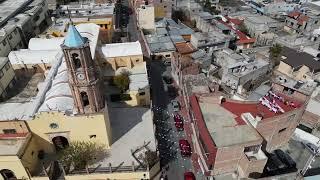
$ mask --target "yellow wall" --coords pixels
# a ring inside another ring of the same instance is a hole
[[[310,69],[306,66],[303,65],[299,70],[295,76],[295,79],[298,80],[303,80],[310,79],[312,78],[308,75],[306,74],[310,72]],[[305,76],[306,78],[303,77]]]
[[[22,178],[28,179],[28,175],[23,165],[20,160],[17,156],[0,156],[0,170],[4,169],[8,169],[14,172],[15,176],[19,179],[24,179]]]
[[[38,160],[39,162],[38,155],[38,151],[42,149],[39,145],[38,146],[37,140],[33,135],[28,143],[24,152],[22,156],[21,161],[25,168],[28,168],[31,174],[37,170]]]
[[[113,70],[117,70],[120,67],[126,67],[130,69],[136,65],[137,64],[139,64],[143,62],[143,55],[137,55],[133,56],[129,56],[113,57],[101,60],[104,62],[102,62],[103,66],[111,66]]]
[[[29,132],[29,131],[26,125],[25,121],[17,121],[19,120],[15,121],[16,120],[12,121],[1,121],[0,124],[0,134],[3,133],[4,128],[5,129],[15,129],[16,131],[16,133],[25,133]]]
[[[26,65],[20,64],[15,64],[14,66],[13,64],[13,69],[16,70],[28,69],[26,70],[29,72],[43,73],[47,70],[51,68],[51,65],[49,64],[24,64]],[[36,69],[34,68],[35,66],[36,68]]]
[[[110,131],[109,119],[104,120],[105,114],[101,113],[95,114],[85,115],[69,116],[65,115],[61,112],[43,112],[35,116],[33,120],[28,121],[28,124],[32,132],[38,136],[37,142],[45,151],[50,153],[54,152],[54,147],[52,143],[51,138],[58,135],[58,133],[62,133],[62,135],[67,134],[67,138],[69,142],[74,141],[94,141],[106,145],[106,148],[110,148],[111,142],[111,133],[106,130]],[[52,123],[56,123],[59,127],[55,129],[52,129],[48,126]],[[92,138],[90,139],[89,135],[96,135],[96,138]]]
[[[140,96],[138,91],[131,91],[129,92],[130,96],[133,99],[129,101],[125,101],[128,105],[133,106],[146,106],[150,105],[150,93],[149,88],[145,88],[144,93],[145,91],[145,95],[141,96]]]
[[[292,67],[282,61],[281,60],[277,70],[282,73],[291,77],[292,77],[292,73],[293,71]]]

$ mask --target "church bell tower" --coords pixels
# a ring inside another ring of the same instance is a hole
[[[100,110],[104,108],[104,103],[105,103],[103,95],[101,91],[101,83],[100,78],[96,69],[95,64],[92,58],[90,50],[89,41],[87,38],[81,36],[77,30],[74,25],[70,24],[67,35],[65,38],[64,42],[61,46],[63,51],[67,67],[69,79],[69,86],[70,86],[74,101],[75,109],[77,112],[82,114],[99,112]]]

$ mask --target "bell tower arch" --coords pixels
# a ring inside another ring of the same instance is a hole
[[[64,55],[68,71],[69,83],[74,100],[75,109],[79,113],[91,113],[98,112],[104,108],[104,99],[103,94],[101,91],[101,81],[97,70],[96,69],[95,64],[92,58],[88,39],[82,37],[72,23],[69,27],[68,32],[63,44],[61,45]]]

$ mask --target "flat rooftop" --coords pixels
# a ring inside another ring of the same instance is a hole
[[[18,133],[16,134],[0,134],[0,156],[11,155],[18,155],[25,142],[27,141],[27,137],[29,133]]]
[[[5,0],[0,3],[0,26],[2,26],[4,24],[12,17],[20,11],[21,11],[23,7],[27,5],[31,0]]]
[[[35,73],[37,74],[29,75],[22,75],[18,76],[17,84],[14,86],[17,88],[15,88],[9,92],[9,96],[11,95],[12,97],[7,100],[6,103],[21,103],[30,101],[31,99],[37,95],[38,91],[38,85],[39,83],[44,81],[44,74],[40,73]],[[1,103],[0,105],[0,110],[1,108]]]
[[[275,73],[276,75],[273,79],[274,82],[283,86],[294,90],[306,95],[311,95],[314,89],[316,88],[317,84],[316,82],[312,81],[298,81],[286,75],[276,71]]]
[[[137,165],[138,163],[134,157],[133,158],[132,152],[146,145],[148,149],[155,151],[156,149],[155,140],[155,136],[153,130],[153,123],[151,110],[147,108],[142,108],[138,107],[132,108],[117,108],[109,107],[110,122],[111,124],[113,143],[111,146],[109,157],[108,157],[97,164],[101,164],[101,167],[109,167],[109,163],[111,163],[113,167],[121,165],[122,166],[131,166],[133,161]]]
[[[238,121],[234,118],[238,117],[223,107],[219,104],[202,102],[199,102],[199,104],[202,114],[204,120],[206,124],[208,130],[213,140],[217,147],[224,147],[251,142],[254,141],[259,141],[261,138],[255,130],[251,127],[243,123],[240,126]]]

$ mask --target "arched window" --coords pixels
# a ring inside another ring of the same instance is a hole
[[[76,53],[72,53],[72,60],[76,69],[80,68],[81,66],[81,62],[78,54]]]
[[[7,169],[2,169],[0,172],[1,175],[4,180],[12,180],[17,179],[15,175],[11,170]]]
[[[86,92],[82,92],[80,93],[83,105],[84,106],[88,106],[89,105],[89,101],[88,96]]]

